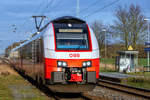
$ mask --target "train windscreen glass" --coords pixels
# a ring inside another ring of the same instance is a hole
[[[88,32],[83,29],[57,29],[56,34],[55,32],[56,40],[56,46],[58,50],[89,50],[89,45],[88,36]]]

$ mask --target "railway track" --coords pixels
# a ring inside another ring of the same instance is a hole
[[[99,79],[99,81],[98,86],[107,87],[105,88],[113,89],[113,90],[125,93],[136,96],[141,97],[146,99],[150,99],[150,90],[139,88],[129,86],[118,83],[105,80],[103,80]]]

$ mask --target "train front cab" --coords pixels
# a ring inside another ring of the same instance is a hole
[[[85,22],[78,20],[74,19],[70,22],[65,21],[61,24],[60,22],[65,19],[59,19],[59,21],[51,23],[48,27],[44,37],[45,47],[45,75],[46,83],[49,84],[73,84],[71,83],[80,84],[84,84],[91,83],[95,84],[97,81],[99,77],[99,50],[97,41],[95,36],[93,32]],[[72,22],[76,22],[75,24]]]
[[[63,83],[61,84],[74,83],[82,84],[91,83],[96,83],[98,78],[99,78],[98,75],[99,66],[98,62],[99,64],[99,59],[89,59],[91,60],[87,59],[87,60],[85,59],[80,60],[82,59],[78,60],[74,59],[65,60],[67,59],[56,60],[52,60],[46,59],[46,65],[45,65],[47,69],[46,75],[47,83],[50,84]],[[86,66],[82,67],[83,63],[85,63],[88,65]],[[59,67],[59,68],[56,68],[53,66],[57,65],[58,65],[58,66],[56,66],[57,67],[59,66]],[[62,63],[61,67],[60,64],[61,62]],[[66,63],[68,64],[63,64],[65,63]],[[73,66],[75,67],[70,67]],[[52,62],[53,62],[52,64],[51,62]],[[50,66],[50,62],[51,64]],[[92,64],[89,64],[90,63]]]

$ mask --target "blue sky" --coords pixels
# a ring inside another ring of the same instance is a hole
[[[35,32],[35,28],[34,21],[31,17],[31,16],[36,15],[45,15],[48,17],[45,21],[46,24],[49,20],[62,16],[70,15],[72,16],[76,16],[76,0],[0,0],[0,13],[1,11],[0,18],[0,53],[3,53],[5,48],[12,43],[15,42],[28,38],[31,34]],[[146,17],[150,18],[150,8],[149,3],[150,5],[150,0],[120,0],[112,5],[103,9],[102,8],[112,2],[117,1],[115,0],[79,0],[80,2],[80,10],[79,17],[85,20],[89,23],[93,22],[95,20],[99,20],[103,22],[105,24],[112,24],[115,19],[114,13],[118,6],[125,6],[126,4],[127,8],[130,4],[136,4],[140,6],[143,13]],[[15,28],[16,28],[16,32],[13,32]],[[84,17],[88,15],[90,16],[86,17]]]

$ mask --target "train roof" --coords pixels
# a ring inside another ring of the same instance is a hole
[[[81,24],[82,23],[87,23],[85,21],[75,17],[71,16],[62,16],[64,17],[60,17],[53,20],[50,22],[57,23],[77,23]]]

